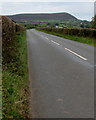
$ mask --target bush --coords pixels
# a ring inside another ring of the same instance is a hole
[[[13,21],[7,17],[3,16],[2,17],[2,52],[3,64],[3,68],[6,69],[7,69],[7,68],[9,64],[9,63],[16,62],[18,58],[16,56],[18,55],[16,55],[18,52],[16,45],[17,47],[17,41],[15,39],[16,32],[17,33],[25,30],[25,28],[17,24]]]
[[[96,38],[96,30],[94,29],[77,29],[71,28],[73,29],[67,28],[62,29],[58,28],[41,28],[41,30],[44,30],[50,32],[54,32],[64,34],[73,35],[78,36],[87,37]]]

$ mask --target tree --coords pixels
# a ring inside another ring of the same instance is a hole
[[[96,15],[95,15],[92,21],[92,28],[95,28],[96,30]]]

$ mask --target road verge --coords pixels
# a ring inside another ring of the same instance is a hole
[[[89,45],[96,46],[96,41],[94,35],[93,37],[91,36],[92,37],[88,37],[86,36],[87,37],[75,35],[65,34],[63,32],[59,32],[63,30],[61,29],[60,31],[60,29],[56,31],[55,32],[55,28],[51,30],[47,28],[43,28],[39,29],[41,28],[37,29],[37,30],[50,34],[54,35],[65,38],[66,39],[68,39],[82,43],[88,44]],[[90,29],[89,31],[91,31]],[[96,31],[95,29],[94,31]],[[83,36],[83,33],[82,34]],[[90,34],[91,34],[91,33],[90,32]]]
[[[26,118],[27,120],[29,113],[29,83],[28,72],[27,55],[27,45],[26,36],[26,32],[24,28],[24,27],[18,25],[13,21],[8,18],[4,17],[2,21],[2,44],[3,48],[2,50],[3,52],[2,57],[3,61],[2,68],[2,83],[3,97],[2,101],[3,107],[3,119],[22,119]]]

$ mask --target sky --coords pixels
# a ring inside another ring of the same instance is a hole
[[[67,2],[63,0],[59,0],[59,3],[58,0],[53,1],[53,2],[49,0],[44,1],[40,2],[40,0],[35,0],[35,2],[32,2],[32,0],[26,0],[28,1],[21,0],[23,1],[19,0],[19,2],[15,0],[13,1],[15,2],[11,2],[11,0],[10,1],[10,2],[7,0],[3,0],[3,2],[0,2],[1,3],[0,6],[0,14],[5,15],[11,15],[23,13],[54,13],[65,12],[69,13],[74,16],[78,18],[79,19],[91,21],[93,16],[94,16],[94,1],[83,0],[83,3],[82,0],[79,1],[81,2],[72,2],[72,0],[67,0]]]
[[[94,2],[96,0],[35,0],[35,2]],[[34,2],[34,0],[0,0],[2,2]]]

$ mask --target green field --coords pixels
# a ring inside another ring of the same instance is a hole
[[[57,27],[55,26],[66,28],[89,28],[91,25],[91,23],[87,21],[75,20],[70,20],[66,21],[62,20],[36,20],[38,21],[33,21],[29,23],[28,22],[22,23],[18,23],[22,25],[23,25],[27,28],[29,29],[33,28],[42,27]]]

